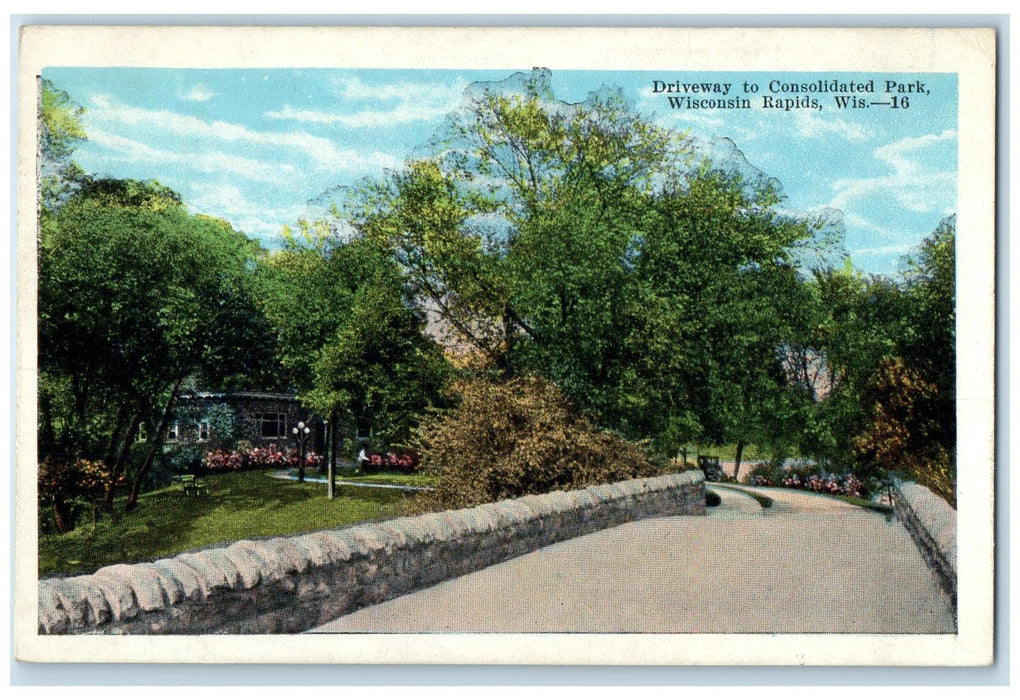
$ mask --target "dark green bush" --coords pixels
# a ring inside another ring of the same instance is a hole
[[[642,448],[616,435],[596,429],[589,421],[575,412],[555,385],[541,378],[523,377],[504,382],[476,379],[462,382],[458,387],[462,402],[455,410],[426,419],[416,435],[416,448],[422,458],[422,467],[437,478],[434,491],[423,497],[431,508],[457,508],[526,495],[581,488],[596,484],[650,475],[658,472]]]

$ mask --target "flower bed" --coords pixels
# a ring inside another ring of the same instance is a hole
[[[767,473],[761,474],[755,472],[746,479],[745,484],[756,486],[776,486],[809,491],[823,494],[863,498],[865,492],[864,483],[851,474],[842,476],[811,474],[803,474],[794,472],[781,476]]]
[[[408,474],[417,472],[420,466],[420,456],[414,452],[409,452],[398,454],[392,453],[383,454],[371,454],[367,456],[367,461],[360,466],[363,472],[370,473],[388,471],[393,471]]]
[[[287,469],[299,467],[300,455],[299,451],[293,448],[281,448],[273,444],[263,447],[240,448],[232,451],[219,449],[207,452],[202,463],[204,468],[211,473],[268,469]],[[323,463],[322,456],[310,451],[305,453],[305,468],[317,468]]]

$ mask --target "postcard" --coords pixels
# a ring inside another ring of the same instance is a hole
[[[24,26],[18,80],[18,319],[15,658],[43,662],[975,666],[992,663],[994,591],[995,30],[990,29]]]

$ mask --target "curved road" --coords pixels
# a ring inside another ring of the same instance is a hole
[[[755,488],[774,500],[773,507],[763,510],[754,499],[737,491],[711,486],[723,500],[707,517],[669,517],[638,521],[553,545],[444,583],[345,615],[312,632],[417,632],[778,633],[955,633],[954,613],[901,523],[877,513],[802,491]]]

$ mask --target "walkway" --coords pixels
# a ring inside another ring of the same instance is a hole
[[[361,481],[350,481],[337,478],[334,483],[338,486],[352,486],[368,488],[385,489],[392,489],[409,492],[424,491],[432,491],[434,488],[397,484],[374,483]],[[291,474],[289,470],[281,470],[273,473],[272,476],[276,479],[298,481],[298,476]],[[319,483],[328,483],[328,478],[325,477],[306,474],[304,478],[304,482]]]
[[[426,589],[354,612],[313,631],[318,632],[398,632],[803,633],[954,633],[953,613],[905,529],[883,515],[809,493],[777,489],[754,489],[774,499],[773,507],[763,510],[754,499],[735,491],[715,487],[723,502],[706,517],[674,517],[643,520],[564,542]]]

